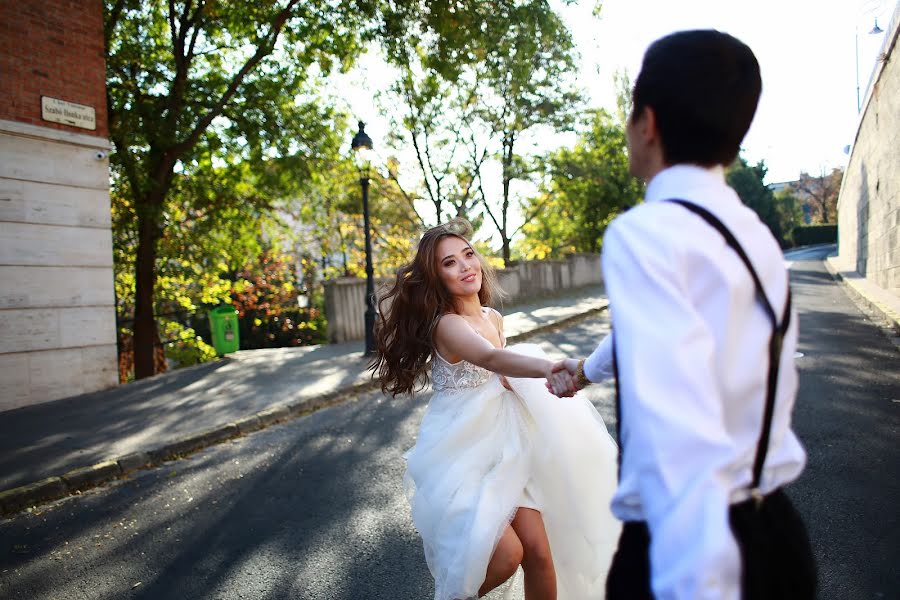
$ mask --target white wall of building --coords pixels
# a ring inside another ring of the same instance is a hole
[[[109,144],[105,139],[0,119],[0,412],[117,385],[117,367],[108,158]]]

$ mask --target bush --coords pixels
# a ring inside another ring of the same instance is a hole
[[[293,307],[286,309],[280,309],[276,314],[250,310],[245,312],[239,319],[240,345],[242,350],[251,349],[301,346],[327,343],[325,315],[322,311],[314,307],[308,308]]]
[[[837,243],[837,225],[832,224],[830,225],[808,225],[795,227],[792,232],[793,242],[795,246],[800,246],[816,244]]]
[[[194,329],[182,325],[174,321],[167,321],[160,324],[160,334],[165,342],[165,357],[172,362],[172,367],[176,368],[199,364],[213,360],[217,356],[214,348],[203,340]]]

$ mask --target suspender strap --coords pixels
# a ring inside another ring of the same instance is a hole
[[[790,324],[791,306],[791,292],[788,284],[787,297],[781,319],[777,319],[775,312],[765,293],[763,286],[745,251],[734,236],[717,217],[704,208],[685,200],[671,199],[669,201],[680,205],[698,215],[721,234],[728,246],[734,250],[746,267],[754,283],[756,293],[772,326],[772,332],[769,344],[769,358],[766,399],[762,425],[753,465],[753,478],[751,491],[758,493],[763,468],[768,450],[777,389],[779,366],[784,337]],[[615,340],[613,342],[613,365],[616,389],[617,437],[622,448],[621,427],[621,399]],[[619,454],[619,472],[621,476],[621,461],[622,449]]]
[[[621,393],[620,388],[620,380],[618,366],[616,343],[616,338],[613,334],[612,351],[612,364],[614,376],[615,390],[616,437],[617,442],[619,445],[619,451],[617,454],[617,480],[621,480],[622,459],[624,451],[624,445],[622,439]]]
[[[737,254],[748,270],[753,280],[758,298],[762,304],[772,326],[772,332],[769,344],[769,360],[766,399],[762,426],[757,446],[753,467],[753,478],[751,490],[758,491],[763,468],[768,450],[776,394],[781,353],[784,338],[790,322],[791,301],[790,286],[788,288],[784,311],[780,320],[776,316],[758,276],[746,253],[734,236],[717,217],[704,208],[684,200],[674,199],[670,202],[680,205],[701,217],[721,234],[727,243]]]

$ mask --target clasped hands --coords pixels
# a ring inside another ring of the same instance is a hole
[[[579,366],[581,361],[577,359],[569,358],[555,362],[545,384],[549,392],[559,397],[572,397],[582,387],[579,387],[578,374]]]

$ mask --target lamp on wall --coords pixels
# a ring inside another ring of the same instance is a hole
[[[857,109],[858,113],[861,112],[861,99],[860,94],[859,71],[859,55],[858,30],[855,33],[856,81]],[[884,32],[879,26],[877,25],[877,16],[874,20],[874,27],[869,31],[869,35],[876,35]]]

